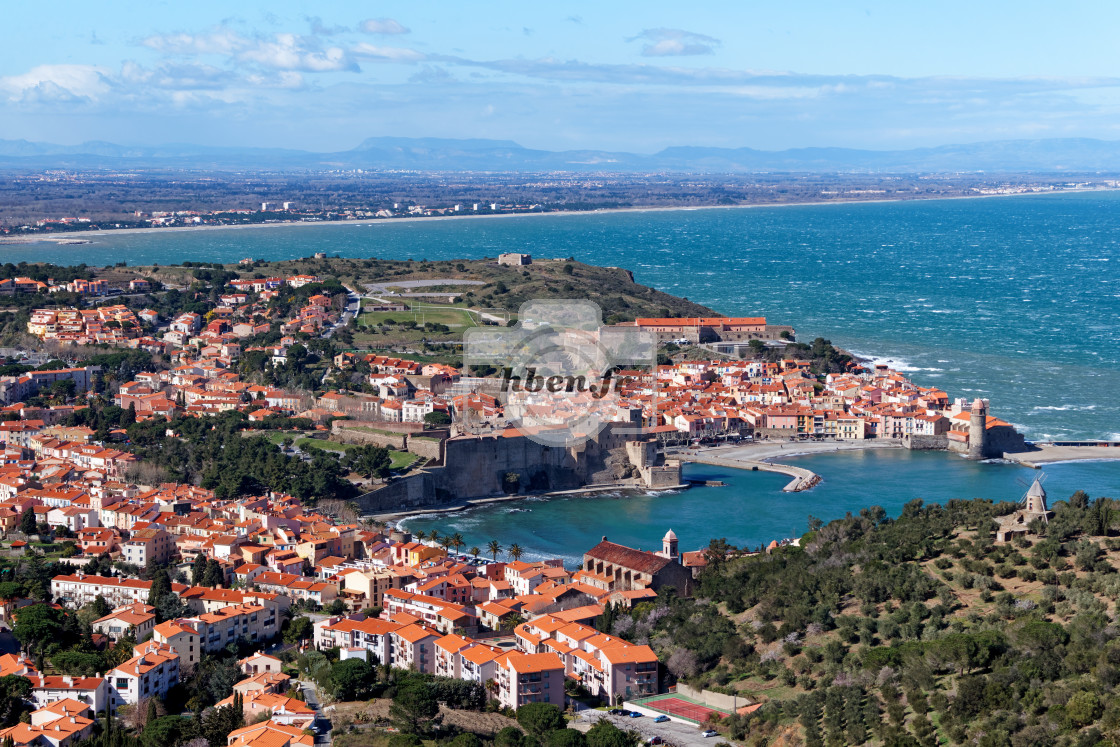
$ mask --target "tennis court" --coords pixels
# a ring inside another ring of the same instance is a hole
[[[707,705],[683,696],[670,693],[632,701],[637,706],[698,723],[704,722],[711,713],[716,713],[722,718],[731,714],[727,711]]]

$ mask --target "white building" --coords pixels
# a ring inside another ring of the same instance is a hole
[[[134,705],[144,698],[165,696],[168,690],[179,682],[179,656],[172,647],[153,641],[135,646],[136,656],[108,672],[107,676],[117,697],[126,704]]]

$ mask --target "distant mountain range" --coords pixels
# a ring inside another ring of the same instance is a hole
[[[758,173],[766,172],[837,173],[1068,172],[1120,172],[1120,142],[1085,139],[1054,139],[998,141],[905,150],[880,151],[839,148],[802,148],[771,152],[749,148],[672,147],[651,155],[591,150],[555,151],[527,149],[514,142],[502,140],[371,137],[352,150],[324,153],[288,149],[219,147],[178,144],[158,146],[127,146],[98,141],[69,146],[19,140],[0,140],[0,169],[76,168],[91,169],[143,168],[147,169],[260,170],[293,171],[343,169],[497,172],[534,172],[547,171],[596,172]]]

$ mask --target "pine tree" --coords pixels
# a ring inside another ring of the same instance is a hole
[[[160,601],[164,595],[172,593],[169,576],[165,568],[158,568],[153,575],[150,592],[147,600],[147,604],[158,608]]]
[[[37,524],[34,510],[30,507],[28,507],[21,516],[20,525],[20,531],[27,535],[31,535],[37,533]]]
[[[213,588],[221,585],[224,581],[224,574],[220,562],[214,559],[209,559],[206,564],[206,568],[201,585]]]
[[[158,711],[155,698],[149,698],[148,700],[145,724],[150,724],[158,718]]]

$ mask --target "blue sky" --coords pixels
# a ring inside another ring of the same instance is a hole
[[[5,38],[0,60],[0,138],[72,143],[98,139],[127,144],[190,142],[210,145],[288,147],[322,151],[350,149],[369,136],[486,137],[547,149],[589,148],[651,152],[676,144],[771,149],[814,146],[902,148],[997,139],[1063,137],[1120,139],[1120,57],[1114,53],[1120,6],[1113,2],[774,2],[419,3],[321,2],[63,0],[14,3],[5,8]]]

